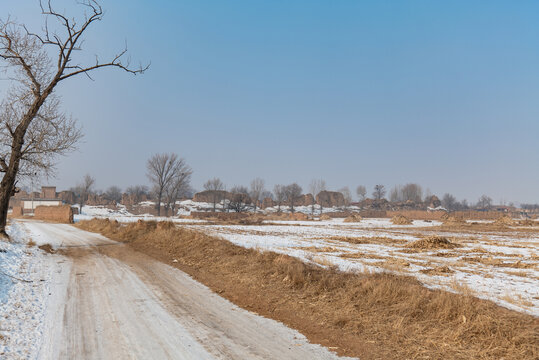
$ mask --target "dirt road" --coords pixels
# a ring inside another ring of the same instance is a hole
[[[35,242],[39,244],[49,243],[60,252],[49,257],[56,267],[50,294],[39,359],[324,359],[338,358],[325,348],[308,343],[304,336],[275,321],[264,318],[239,308],[214,293],[182,272],[96,234],[85,232],[68,225],[27,221],[24,225]]]

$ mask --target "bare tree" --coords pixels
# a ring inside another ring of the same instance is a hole
[[[442,198],[442,204],[445,209],[452,211],[452,210],[456,210],[457,206],[457,202],[456,198],[452,195],[448,193],[446,193]]]
[[[147,186],[143,185],[133,185],[135,186],[130,186],[126,189],[126,193],[129,195],[132,195],[139,199],[143,196],[145,195],[149,195],[149,190]]]
[[[256,178],[251,182],[250,187],[250,192],[249,194],[254,206],[254,211],[256,214],[257,207],[257,203],[262,200],[262,193],[264,192],[265,184],[264,180],[260,178]]]
[[[338,191],[343,195],[345,208],[346,210],[350,204],[352,200],[352,199],[351,193],[348,187],[347,186],[342,188]]]
[[[295,202],[302,194],[302,188],[297,183],[293,183],[291,184],[286,186],[284,190],[286,198],[289,204],[290,210],[292,212],[294,212],[294,206]]]
[[[172,216],[176,215],[176,202],[182,197],[187,195],[191,191],[190,182],[192,172],[191,168],[187,165],[183,159],[179,159],[176,170],[174,176],[170,182],[165,188],[165,213],[168,217],[168,210],[171,209],[172,211]]]
[[[326,184],[324,180],[320,179],[313,179],[310,184],[309,186],[309,190],[311,193],[314,199],[315,199],[319,192],[326,190]],[[312,205],[311,210],[312,214],[314,215],[316,201],[314,201]],[[320,211],[322,214],[322,205],[320,205]]]
[[[378,185],[375,185],[374,190],[372,195],[375,200],[379,200],[383,199],[386,193],[385,186],[380,184],[376,184]]]
[[[89,195],[93,192],[93,190],[95,183],[95,179],[88,174],[86,174],[83,178],[81,182],[77,186],[77,190],[78,194],[80,197],[80,206],[81,214],[84,205],[87,200]]]
[[[409,183],[405,185],[401,188],[402,196],[403,201],[412,201],[416,203],[420,203],[422,200],[422,189],[420,185],[415,183]]]
[[[105,192],[105,198],[110,201],[115,201],[113,202],[118,203],[121,201],[122,197],[122,191],[119,187],[115,186],[110,186]]]
[[[156,197],[156,208],[158,216],[160,215],[161,204],[167,188],[173,184],[184,172],[190,175],[191,171],[183,158],[179,158],[177,154],[173,153],[165,153],[161,154],[154,154],[147,162],[147,176],[153,186],[153,190]]]
[[[366,195],[367,191],[366,192],[366,187],[362,185],[359,185],[356,189],[356,193],[360,202],[364,200],[365,200]]]
[[[223,190],[224,192],[224,185],[220,179],[218,178],[214,178],[209,180],[203,185],[205,190],[210,192],[211,197],[213,205],[213,212],[217,211],[216,210],[216,204],[221,201],[222,195]]]
[[[477,204],[477,208],[482,209],[489,209],[492,205],[492,198],[486,195],[482,195],[479,199]]]
[[[229,204],[228,203],[229,208],[236,212],[243,212],[247,210],[251,201],[248,189],[244,186],[235,186],[230,190],[231,198]]]
[[[286,186],[278,184],[274,186],[274,191],[275,201],[277,202],[278,208],[278,212],[280,212],[282,203],[284,202],[286,198],[286,194],[285,190]]]
[[[5,229],[10,197],[16,192],[15,186],[20,171],[34,167],[45,171],[50,170],[56,155],[63,155],[73,150],[81,135],[73,120],[61,113],[58,106],[58,100],[53,94],[57,85],[67,79],[80,75],[90,76],[92,71],[105,67],[115,67],[134,74],[144,72],[148,67],[130,68],[129,63],[121,62],[128,49],[122,50],[108,61],[102,62],[97,55],[95,63],[86,65],[74,62],[74,54],[81,52],[86,32],[92,24],[101,20],[103,16],[103,10],[95,0],[84,0],[79,3],[87,12],[81,22],[54,10],[50,1],[45,4],[40,3],[45,25],[40,33],[32,33],[26,26],[16,24],[9,19],[0,20],[0,59],[11,82],[11,87],[2,103],[2,143],[0,155],[0,171],[4,173],[0,186],[0,233],[6,237]],[[63,31],[48,30],[51,23],[56,23]],[[49,56],[55,53],[56,61]]]

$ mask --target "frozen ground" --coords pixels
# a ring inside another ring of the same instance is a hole
[[[323,266],[334,265],[345,271],[388,271],[415,276],[428,287],[446,289],[459,292],[470,292],[479,297],[489,299],[509,308],[539,316],[539,226],[533,230],[517,228],[508,231],[456,232],[444,232],[437,228],[438,222],[415,221],[410,226],[394,225],[387,219],[367,219],[357,223],[344,223],[341,218],[329,221],[281,222],[257,226],[196,224],[189,227],[219,236],[241,246],[285,253]],[[443,235],[459,246],[452,249],[414,249],[406,246],[412,242],[433,234]]]

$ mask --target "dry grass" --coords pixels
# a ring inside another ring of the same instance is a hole
[[[326,240],[344,242],[355,244],[371,244],[392,245],[399,245],[407,243],[406,240],[390,238],[391,237],[360,237],[338,236],[334,236],[327,238],[323,238],[321,239]]]
[[[353,215],[346,217],[344,220],[345,223],[356,223],[361,222],[362,218],[361,216],[357,214],[353,214]]]
[[[493,224],[500,226],[513,226],[517,224],[515,222],[511,217],[507,216],[503,216],[495,220]]]
[[[447,266],[435,266],[437,267],[420,270],[420,272],[425,274],[432,275],[440,275],[447,276],[454,273],[454,271]]]
[[[408,248],[417,249],[423,249],[427,250],[434,249],[450,249],[460,246],[451,242],[445,237],[437,235],[431,235],[421,239],[413,242],[407,245]]]
[[[326,214],[323,214],[318,218],[323,221],[331,220],[331,217],[330,216]]]
[[[408,225],[412,224],[412,220],[402,215],[395,215],[391,220],[392,223],[396,225]]]
[[[205,234],[181,228],[163,228],[154,223],[121,225],[113,222],[81,222],[77,226],[86,230],[96,231],[114,239],[128,242],[132,247],[169,263],[176,258],[178,267],[223,296],[240,306],[278,320],[302,332],[313,342],[335,347],[340,355],[358,356],[364,359],[408,359],[412,358],[449,359],[539,359],[539,321],[536,317],[512,311],[476,297],[425,288],[414,278],[389,274],[360,274],[342,273],[330,267],[326,269],[304,263],[289,256],[243,248]]]
[[[38,248],[46,252],[47,253],[51,254],[55,253],[54,249],[53,248],[50,244],[43,244],[45,245],[40,245]]]
[[[36,246],[36,243],[32,240],[34,239],[30,238],[27,243],[27,247],[30,247],[28,248]]]

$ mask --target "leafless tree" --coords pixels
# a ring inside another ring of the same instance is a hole
[[[164,153],[162,154],[154,154],[147,162],[147,176],[152,184],[156,199],[156,208],[158,216],[160,216],[161,203],[166,194],[166,190],[175,183],[176,180],[186,174],[191,175],[191,170],[183,158],[179,158],[177,154],[173,153]]]
[[[282,203],[285,201],[286,197],[286,195],[285,190],[286,186],[278,184],[274,186],[274,191],[273,191],[275,199],[273,199],[277,202],[278,208],[278,212],[280,212]]]
[[[446,193],[442,198],[442,206],[446,209],[452,211],[452,210],[456,210],[457,206],[457,202],[456,198],[452,195],[448,193]]]
[[[338,191],[343,195],[345,208],[346,210],[350,204],[352,200],[352,199],[351,193],[348,187],[347,186],[342,188]]]
[[[375,185],[374,190],[372,195],[375,200],[379,200],[383,199],[386,193],[385,186],[380,184],[376,184],[378,185]]]
[[[297,183],[293,183],[291,184],[286,186],[285,188],[285,192],[286,200],[288,201],[290,210],[292,212],[294,212],[294,205],[297,200],[302,194],[302,188]]]
[[[256,178],[251,182],[250,187],[250,192],[249,194],[253,204],[254,208],[254,212],[256,213],[257,207],[257,203],[262,200],[262,193],[264,192],[265,184],[264,180],[260,178]]]
[[[134,196],[138,199],[145,195],[149,195],[149,190],[147,186],[143,185],[133,185],[135,186],[130,186],[126,189],[126,193],[129,195],[133,195]]]
[[[486,195],[482,195],[479,199],[477,204],[477,208],[482,209],[489,209],[492,205],[492,198]]]
[[[107,61],[103,62],[96,56],[95,63],[87,65],[73,61],[75,53],[81,53],[86,31],[103,18],[103,10],[96,0],[81,0],[80,4],[87,12],[82,20],[78,21],[55,10],[50,2],[40,3],[45,22],[42,32],[36,33],[32,32],[25,26],[14,23],[10,18],[0,20],[0,59],[11,85],[1,105],[1,122],[0,171],[3,175],[0,185],[0,233],[6,237],[5,229],[10,197],[16,192],[15,184],[18,178],[31,168],[49,171],[57,155],[63,155],[74,149],[81,136],[80,130],[72,119],[60,112],[58,99],[54,95],[55,87],[64,80],[80,75],[91,76],[92,71],[105,67],[115,67],[134,74],[143,73],[148,67],[131,68],[128,62],[122,62],[128,49],[124,49]],[[61,30],[55,31],[50,28],[54,24]]]
[[[236,212],[243,212],[248,209],[251,202],[251,198],[249,197],[249,193],[248,189],[244,186],[235,186],[230,190],[231,196],[228,206],[231,209]]]
[[[122,191],[119,187],[115,186],[110,186],[105,192],[105,198],[110,201],[115,201],[113,202],[118,203],[121,201],[122,197]]]
[[[365,186],[361,185],[359,185],[356,189],[356,193],[360,202],[364,200],[365,200],[366,194],[367,192]]]
[[[326,183],[324,180],[320,179],[313,179],[310,184],[309,186],[309,190],[311,193],[314,199],[315,199],[319,192],[326,190]],[[314,201],[311,207],[311,211],[314,216],[314,214],[316,201]],[[322,214],[322,207],[320,204],[320,211]]]
[[[214,178],[209,180],[203,185],[205,190],[210,192],[211,197],[213,205],[213,212],[217,211],[216,210],[216,204],[222,200],[222,193],[224,190],[224,185],[220,179],[218,178]]]
[[[420,185],[415,183],[408,183],[402,187],[402,197],[403,201],[412,201],[416,203],[420,203],[422,200],[422,189]]]
[[[80,204],[81,214],[84,205],[87,200],[89,195],[92,194],[95,183],[95,179],[91,176],[88,174],[86,174],[76,188],[79,196],[80,196]]]
[[[401,189],[402,189],[400,185],[396,185],[390,190],[389,195],[389,201],[392,202],[399,202],[403,201],[402,197],[402,193]]]
[[[178,200],[182,197],[186,196],[191,190],[190,183],[192,172],[191,168],[187,165],[183,159],[179,159],[177,166],[179,168],[175,171],[175,175],[169,184],[165,188],[165,212],[168,217],[168,210],[171,208],[173,217],[176,213],[176,204]]]

